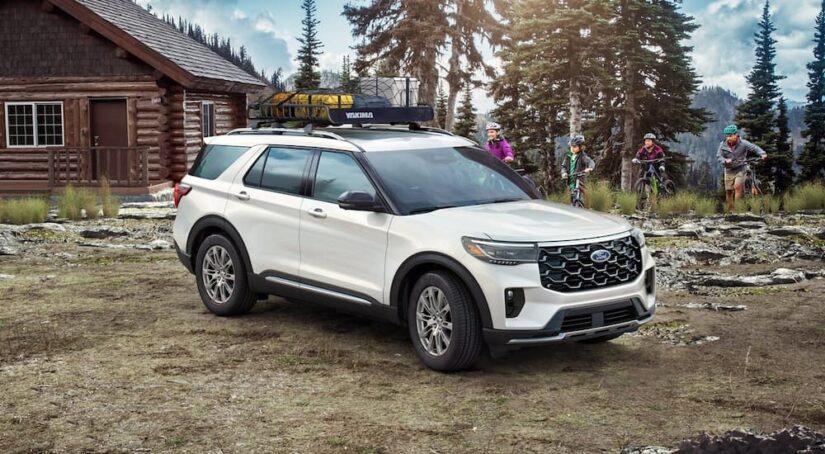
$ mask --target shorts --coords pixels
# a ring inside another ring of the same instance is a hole
[[[739,184],[740,185],[744,183],[746,177],[744,169],[734,173],[725,171],[724,176],[724,187],[726,191],[732,191],[735,189],[735,185]]]

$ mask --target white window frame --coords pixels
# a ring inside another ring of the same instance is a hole
[[[215,119],[215,105],[213,101],[201,101],[201,125],[202,139],[213,137],[217,135],[217,129]],[[205,126],[205,113],[207,106],[212,106],[211,111],[212,109],[211,119],[212,131],[209,131],[210,135],[208,135]]]
[[[63,101],[48,101],[38,102],[4,102],[4,111],[6,146],[8,148],[38,148],[61,147],[65,147],[65,110]],[[61,144],[49,145],[42,145],[38,144],[37,105],[61,105]],[[10,145],[9,112],[9,106],[17,106],[19,105],[28,105],[32,106],[33,124],[33,133],[34,145]]]

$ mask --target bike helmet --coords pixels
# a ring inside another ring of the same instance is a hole
[[[650,139],[655,141],[656,139],[656,135],[653,133],[648,133],[644,135],[644,138],[645,140]]]
[[[485,130],[494,130],[499,131],[502,129],[500,125],[498,123],[494,122],[491,122],[487,124]]]
[[[739,133],[738,132],[738,127],[734,124],[732,124],[728,126],[723,130],[723,135],[727,136]]]
[[[585,139],[583,135],[572,135],[569,141],[569,146],[576,146],[576,145],[580,146],[584,144],[585,143]]]

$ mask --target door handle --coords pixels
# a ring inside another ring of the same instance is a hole
[[[315,208],[315,209],[309,210],[307,211],[309,215],[319,219],[323,219],[327,217],[327,215],[322,208]]]
[[[240,200],[245,201],[249,200],[250,198],[249,194],[245,191],[238,192],[240,193],[235,194],[235,197]]]

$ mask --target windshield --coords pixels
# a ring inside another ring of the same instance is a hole
[[[403,214],[416,214],[446,208],[531,199],[529,186],[520,176],[488,152],[477,148],[461,147],[369,153],[365,155],[391,197]]]

